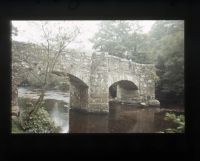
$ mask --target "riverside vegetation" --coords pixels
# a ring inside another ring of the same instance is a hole
[[[149,33],[142,33],[142,27],[137,22],[117,21],[102,21],[99,25],[99,30],[90,41],[93,43],[93,49],[123,58],[131,59],[136,62],[145,64],[154,63],[157,69],[157,74],[159,78],[156,85],[156,96],[161,103],[161,107],[176,105],[184,107],[184,26],[184,21],[156,21],[153,25]],[[66,82],[57,77],[51,73],[54,68],[56,63],[59,63],[59,59],[61,59],[64,52],[75,52],[66,47],[80,34],[80,30],[76,28],[70,32],[64,30],[66,29],[60,27],[57,34],[52,34],[52,31],[48,27],[48,23],[44,23],[40,26],[43,33],[43,42],[39,44],[29,43],[24,43],[13,41],[12,47],[13,51],[12,65],[14,70],[18,70],[13,77],[20,77],[20,73],[27,72],[27,77],[22,79],[27,79],[29,84],[33,86],[37,86],[42,88],[38,103],[36,103],[31,111],[22,111],[20,116],[18,117],[13,116],[12,123],[12,132],[48,133],[53,132],[58,132],[60,129],[55,124],[48,113],[43,107],[43,100],[45,91],[48,87],[55,86],[59,86],[63,89],[69,89],[66,86]],[[178,126],[175,128],[167,128],[161,132],[170,133],[184,132],[185,128],[185,118],[183,114],[179,115],[172,112],[167,112],[165,115],[165,121],[169,121],[173,122]],[[13,26],[12,34],[17,36],[17,28]],[[60,84],[58,83],[63,81],[64,83]],[[41,62],[38,65],[37,62]],[[38,77],[38,72],[40,73]]]

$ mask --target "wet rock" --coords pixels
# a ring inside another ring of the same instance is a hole
[[[64,106],[65,108],[69,108],[69,106],[65,104]]]
[[[144,106],[148,106],[147,105],[145,102],[141,102],[140,105]]]
[[[148,105],[150,106],[154,106],[159,107],[160,106],[160,102],[158,100],[154,99],[150,100],[149,99]]]

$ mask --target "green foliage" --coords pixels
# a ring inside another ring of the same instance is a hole
[[[165,117],[164,119],[169,121],[173,121],[176,125],[177,123],[177,128],[169,128],[164,131],[167,133],[181,133],[185,131],[185,119],[184,115],[178,115],[178,116],[173,113],[167,113],[166,112]]]
[[[93,48],[97,50],[97,51],[106,52],[111,55],[112,55],[124,58],[132,59],[136,62],[143,63],[148,63],[148,56],[145,48],[147,40],[147,35],[142,33],[141,30],[142,27],[136,22],[129,23],[131,22],[128,21],[102,21],[99,26],[99,30],[90,41],[94,43]]]
[[[127,46],[127,41],[126,37],[128,37],[128,33],[130,30],[130,26],[126,23],[122,21],[102,21],[100,24],[100,28],[99,30],[91,41],[93,41],[94,45],[93,48],[99,51],[106,52],[107,52],[111,55],[122,56],[125,51],[126,51]]]
[[[11,129],[12,133],[23,133],[24,132],[20,124],[19,118],[18,117],[14,117],[13,119],[12,117],[12,131]]]
[[[184,26],[183,21],[171,20],[173,21],[165,20],[161,21],[156,21],[153,25],[148,35],[148,42],[146,47],[149,52],[151,60],[154,63],[156,63],[158,56],[163,56],[169,53],[173,53],[177,50],[184,50],[184,45],[182,44],[183,45],[179,47],[180,42],[182,43],[181,39],[182,41],[184,38]]]
[[[155,54],[154,58],[156,61],[157,74],[160,78],[160,80],[157,84],[157,96],[159,100],[165,104],[181,104],[183,103],[184,89],[184,26],[182,22],[183,21],[159,21],[154,24],[150,33],[152,41],[155,45],[152,45],[152,50]]]
[[[55,126],[54,122],[53,121],[47,111],[42,108],[39,108],[36,113],[35,113],[29,117],[27,112],[22,113],[21,124],[24,131],[30,133],[54,133],[59,132],[60,128]]]

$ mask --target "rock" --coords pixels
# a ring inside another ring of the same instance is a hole
[[[149,99],[148,105],[150,106],[154,106],[159,107],[160,106],[160,102],[158,100],[154,99],[150,100]]]
[[[145,102],[141,102],[140,105],[144,106],[148,106],[147,105]]]
[[[68,105],[64,105],[65,108],[68,108]]]
[[[18,117],[20,113],[19,114],[20,110],[19,112],[19,106],[12,106],[12,115],[17,116]]]

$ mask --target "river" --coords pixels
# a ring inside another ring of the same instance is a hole
[[[69,93],[56,90],[47,90],[44,97],[45,103],[45,108],[49,113],[56,125],[61,127],[60,133],[155,133],[163,130],[170,125],[164,122],[163,117],[160,117],[158,114],[162,112],[162,109],[155,107],[136,107],[128,105],[114,104],[110,104],[110,110],[109,114],[96,114],[84,113],[79,111],[75,111],[69,108],[69,104],[70,98]],[[25,107],[26,102],[34,99],[36,100],[39,96],[39,90],[35,89],[34,90],[29,88],[19,87],[18,89],[19,105],[21,110]],[[169,126],[174,126],[173,124]]]

